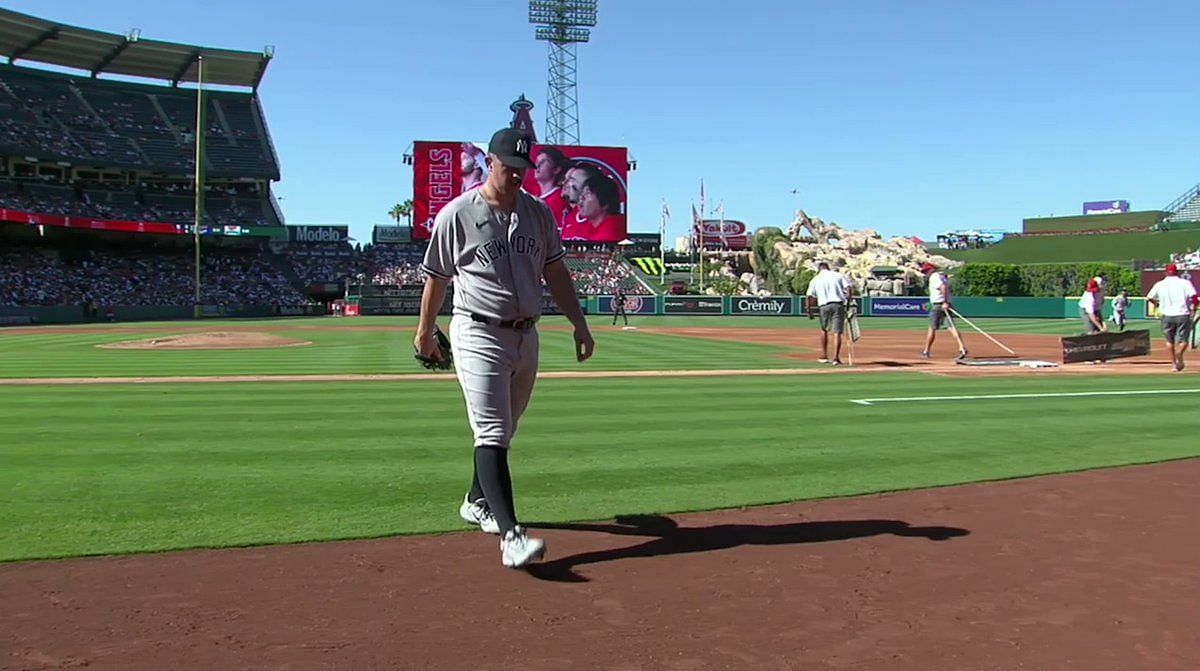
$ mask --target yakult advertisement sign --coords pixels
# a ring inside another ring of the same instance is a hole
[[[1130,210],[1128,201],[1122,200],[1107,201],[1085,202],[1083,205],[1083,215],[1108,214],[1126,213]]]

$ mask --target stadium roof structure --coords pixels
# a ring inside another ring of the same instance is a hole
[[[204,58],[204,83],[257,89],[272,56],[269,48],[260,53],[201,47],[161,41],[140,39],[139,30],[122,35],[72,26],[38,18],[0,8],[0,55],[5,56],[10,64],[19,59],[88,71],[94,77],[101,73],[124,75],[168,81],[172,86],[197,80],[198,58]]]

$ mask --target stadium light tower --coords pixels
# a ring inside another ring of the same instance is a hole
[[[535,36],[537,40],[549,42],[549,52],[547,118],[546,116],[547,144],[579,145],[576,44],[589,42],[591,28],[597,25],[597,0],[529,0],[529,22],[537,25]]]

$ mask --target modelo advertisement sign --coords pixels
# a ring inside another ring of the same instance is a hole
[[[786,316],[794,314],[792,297],[768,297],[746,296],[733,296],[730,300],[731,314],[754,316]]]
[[[1129,209],[1129,203],[1125,200],[1114,200],[1110,201],[1085,202],[1083,205],[1083,215],[1128,213]]]
[[[871,316],[878,317],[928,317],[929,300],[924,297],[873,297],[871,301]]]
[[[625,309],[628,314],[656,314],[655,295],[627,295],[625,299]],[[597,299],[597,308],[600,314],[615,314],[615,296],[609,295],[599,295]]]
[[[664,314],[705,315],[719,315],[723,314],[722,298],[718,296],[688,296],[664,295],[663,300]]]
[[[289,242],[302,243],[334,243],[346,241],[348,237],[348,226],[287,226]]]
[[[562,240],[607,243],[620,242],[626,238],[628,203],[628,152],[626,148],[558,145],[534,145],[529,155],[536,166],[526,172],[523,189],[546,203],[558,227]],[[456,196],[482,186],[487,179],[486,142],[435,142],[419,141],[414,143],[413,166],[413,240],[424,240],[430,237],[437,213]]]

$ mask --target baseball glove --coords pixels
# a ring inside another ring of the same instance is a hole
[[[419,351],[415,352],[414,356],[421,364],[425,368],[431,370],[448,370],[453,365],[453,356],[451,343],[449,339],[440,329],[435,326],[433,334],[440,354],[440,360],[422,355]]]

